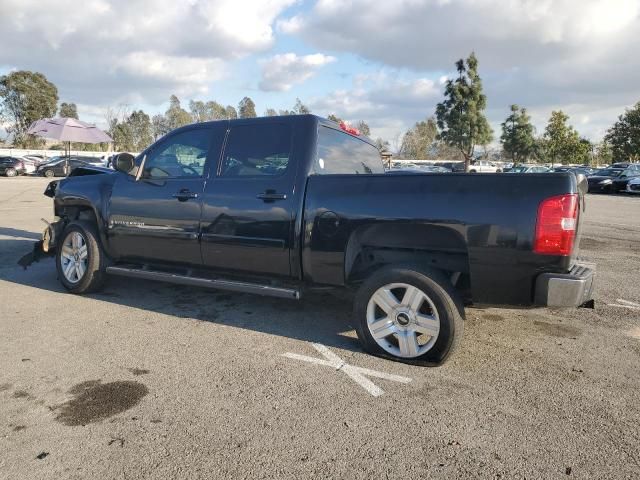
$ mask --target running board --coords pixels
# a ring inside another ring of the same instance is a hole
[[[115,266],[111,266],[106,269],[107,273],[115,275],[152,280],[162,281],[177,284],[208,288],[254,294],[274,297],[294,299],[300,299],[301,294],[299,290],[284,288],[252,283],[242,282],[233,280],[211,279],[176,274],[139,268],[130,268]]]

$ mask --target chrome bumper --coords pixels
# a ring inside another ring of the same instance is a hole
[[[593,300],[593,294],[595,274],[595,264],[583,262],[579,262],[566,274],[545,273],[538,276],[536,280],[535,289],[535,304],[540,306],[557,307],[577,307],[585,304]]]

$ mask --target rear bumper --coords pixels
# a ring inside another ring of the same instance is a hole
[[[576,307],[593,300],[593,294],[595,274],[595,264],[583,262],[579,262],[566,274],[545,273],[538,276],[536,280],[535,289],[535,304],[540,306],[557,307]]]

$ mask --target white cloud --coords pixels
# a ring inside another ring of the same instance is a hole
[[[266,91],[289,91],[293,85],[300,84],[312,77],[320,68],[337,60],[333,57],[319,53],[309,55],[299,56],[294,53],[285,53],[276,55],[265,61],[262,67],[262,78],[259,84],[260,89]]]
[[[396,70],[368,75],[359,75],[354,78],[352,89],[337,90],[324,97],[313,100],[310,104],[313,111],[325,116],[332,113],[352,123],[362,120],[366,121],[372,129],[372,137],[380,137],[391,140],[416,122],[423,119],[430,114],[442,95],[441,86],[427,77],[409,80],[402,78]]]
[[[60,0],[56,2],[42,2],[38,0],[3,0],[0,4],[0,17],[3,21],[0,30],[0,68],[16,67],[41,71],[60,88],[60,96],[66,100],[88,104],[113,103],[135,99],[149,103],[158,103],[166,100],[171,93],[193,95],[206,92],[212,82],[224,76],[230,62],[250,54],[264,52],[273,46],[275,38],[272,26],[284,9],[293,4],[296,0],[193,0],[187,1],[161,0]]]
[[[294,34],[299,32],[304,26],[304,21],[301,16],[297,15],[287,19],[283,19],[279,20],[276,24],[277,30],[282,33],[289,34]]]
[[[295,22],[304,26],[296,34],[312,45],[327,51],[349,52],[383,65],[409,69],[446,82],[446,73],[454,76],[454,61],[475,51],[480,61],[480,71],[488,98],[490,119],[496,125],[507,115],[509,103],[517,103],[549,114],[554,109],[571,109],[582,112],[576,123],[585,132],[603,131],[604,125],[612,123],[617,115],[602,117],[594,112],[609,112],[613,106],[630,105],[640,100],[640,58],[637,54],[640,44],[637,26],[640,20],[640,2],[636,0],[400,0],[392,2],[380,2],[376,0],[317,0],[313,10]],[[587,123],[579,121],[590,111]]]

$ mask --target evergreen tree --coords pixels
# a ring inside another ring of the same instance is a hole
[[[515,164],[526,161],[533,153],[535,144],[534,131],[534,127],[530,121],[530,117],[526,114],[526,109],[514,104],[511,107],[511,113],[502,124],[502,134],[500,140],[502,144],[504,151]]]
[[[0,77],[0,117],[5,120],[8,125],[5,130],[12,135],[14,145],[25,146],[38,142],[32,138],[28,138],[26,131],[33,122],[40,119],[54,116],[57,110],[58,94],[56,86],[52,83],[41,73],[26,71],[15,71]]]
[[[239,103],[238,108],[238,114],[239,118],[254,118],[257,116],[255,108],[255,104],[252,99],[248,97],[244,97]]]
[[[640,160],[640,101],[631,108],[626,110],[625,113],[619,116],[618,120],[608,131],[605,137],[605,141],[610,147],[614,161],[630,161],[635,162]]]
[[[467,60],[460,59],[456,64],[458,76],[455,80],[448,80],[445,89],[445,100],[437,105],[436,110],[437,124],[440,130],[440,138],[448,144],[459,149],[465,160],[465,171],[469,170],[470,163],[477,145],[485,145],[491,142],[493,133],[484,113],[486,106],[486,97],[483,93],[481,80],[478,71],[478,62],[475,54],[471,53]]]
[[[71,118],[78,119],[77,107],[75,103],[68,103],[64,102],[60,104],[59,116],[65,118]]]
[[[553,111],[550,118],[544,133],[546,157],[551,161],[552,165],[559,162],[563,164],[576,163],[583,163],[587,149],[586,145],[582,143],[578,133],[572,126],[567,124],[570,117],[561,111]]]
[[[185,110],[181,106],[180,101],[177,96],[171,94],[170,100],[170,104],[168,109],[165,114],[170,130],[172,130],[188,124],[193,122],[191,115]]]
[[[238,118],[238,114],[236,110],[233,106],[229,105],[226,108],[226,118],[229,119],[236,119]]]
[[[311,113],[311,110],[305,105],[302,102],[299,98],[296,98],[296,102],[293,108],[292,114],[307,114]]]

